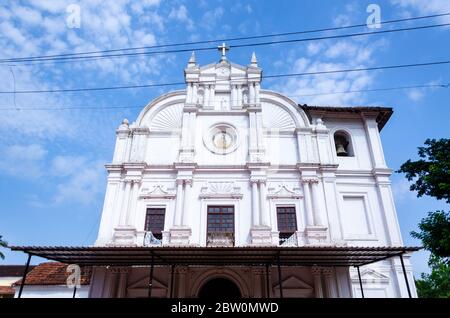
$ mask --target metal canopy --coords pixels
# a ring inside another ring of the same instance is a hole
[[[115,266],[152,265],[157,266],[168,265],[219,266],[223,265],[234,266],[261,266],[277,264],[281,266],[354,266],[358,267],[410,252],[418,251],[421,247],[343,247],[317,246],[295,247],[259,247],[255,246],[241,247],[201,247],[189,246],[125,247],[66,247],[22,246],[11,246],[12,251],[22,251],[31,255],[70,264],[77,264],[81,266]]]

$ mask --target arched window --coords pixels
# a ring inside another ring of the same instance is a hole
[[[334,144],[335,142],[336,155],[340,157],[353,157],[354,155],[350,136],[347,132],[343,131],[336,131],[334,135]]]

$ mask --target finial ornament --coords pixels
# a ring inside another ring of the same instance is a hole
[[[257,64],[257,60],[255,52],[252,53],[251,62],[251,66],[257,67],[258,66]]]
[[[229,51],[230,48],[224,43],[223,42],[221,46],[218,46],[218,49],[221,53],[221,61],[225,61],[226,59],[226,52]]]
[[[188,62],[188,67],[192,67],[196,65],[196,58],[195,53],[193,50],[190,58]]]

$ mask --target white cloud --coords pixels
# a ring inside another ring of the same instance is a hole
[[[277,72],[292,73],[305,73],[370,67],[376,63],[377,54],[385,50],[390,43],[384,38],[375,39],[366,37],[359,38],[343,39],[308,43],[306,49],[302,47],[283,52],[279,61],[273,64],[280,68]],[[301,104],[335,106],[350,106],[368,104],[367,95],[361,92],[348,92],[372,88],[378,72],[360,71],[358,72],[348,72],[292,77],[275,82],[271,89],[281,91]],[[334,18],[334,23],[338,26],[359,23],[355,20],[360,6],[356,1],[345,6],[345,10],[341,14]],[[334,92],[347,92],[339,94],[328,94]],[[289,66],[283,69],[283,65]]]
[[[392,190],[395,200],[400,201],[410,200],[415,199],[417,198],[415,192],[414,192],[410,190],[410,186],[411,184],[406,179],[402,178],[394,181],[393,182],[391,186]]]
[[[308,55],[315,55],[319,53],[323,47],[323,45],[319,42],[310,42],[307,46],[307,51]]]
[[[30,27],[38,25],[43,22],[42,21],[42,14],[37,10],[27,7],[14,5],[12,9],[12,11],[20,20],[24,22],[24,24],[28,24]]]
[[[38,9],[49,12],[54,14],[62,12],[66,11],[65,10],[65,9],[69,3],[67,1],[63,1],[43,0],[30,0],[29,3],[31,5]]]
[[[359,93],[340,94],[328,95],[315,95],[315,94],[346,91],[353,90],[360,90],[369,87],[373,81],[373,76],[367,72],[359,72],[355,73],[342,73],[297,77],[291,78],[279,85],[275,85],[275,90],[279,90],[298,101],[300,104],[306,103],[310,105],[318,105],[347,106],[353,104],[357,104],[363,101],[363,96]],[[294,61],[292,69],[288,72],[297,73],[335,70],[360,66],[352,62],[352,57],[349,57],[346,63],[340,62],[331,62],[318,59],[313,59],[301,57]],[[313,94],[313,96],[304,96]]]
[[[193,21],[189,18],[188,10],[187,10],[186,6],[182,5],[177,8],[172,8],[171,12],[169,14],[169,18],[172,19],[180,21],[186,24],[186,25],[188,29],[192,29],[194,25]]]
[[[222,17],[224,13],[224,9],[221,7],[216,7],[215,9],[205,12],[202,17],[201,22],[198,23],[205,28],[208,29],[213,29],[217,24]]]
[[[14,144],[16,145],[5,146],[3,147],[2,154],[0,161],[0,173],[22,178],[37,178],[43,174],[43,161],[48,153],[40,144],[32,144],[26,145]]]
[[[87,158],[83,156],[59,156],[54,159],[52,165],[52,173],[62,178],[56,187],[56,192],[52,199],[52,204],[58,205],[64,202],[74,202],[84,204],[89,204],[93,202],[103,194],[105,186],[105,175],[102,161],[91,161]]]
[[[287,73],[304,73],[368,67],[375,63],[374,54],[385,49],[389,43],[382,38],[372,42],[367,39],[357,39],[329,41],[317,43],[309,43],[306,49],[307,54],[305,58],[305,50],[292,50],[276,65],[292,65],[288,69],[283,71]],[[273,89],[281,91],[302,104],[337,106],[351,106],[366,103],[365,94],[356,92],[341,94],[327,94],[334,92],[343,92],[368,89],[374,82],[376,74],[372,72],[362,71],[358,72],[337,73],[322,75],[292,77],[287,80],[283,79],[283,84],[274,85]]]
[[[240,2],[238,2],[230,8],[230,11],[233,13],[239,13],[246,12],[247,14],[251,14],[253,11],[252,6],[249,4],[247,4],[245,5]]]
[[[59,157],[58,170],[65,168],[63,171],[67,174],[65,179],[56,186],[56,192],[52,199],[52,204],[57,205],[64,203],[66,204],[71,202],[80,203],[86,205],[90,204],[99,198],[104,193],[105,185],[105,175],[103,166],[103,162],[99,161],[90,162],[85,158],[78,157],[76,162],[72,165],[71,162],[72,157]]]
[[[0,24],[0,31],[3,35],[11,40],[17,45],[21,45],[25,43],[26,42],[26,38],[25,37],[20,30],[15,27],[10,23],[6,21],[4,21],[4,22]]]
[[[421,88],[416,88],[410,89],[406,91],[406,95],[410,100],[414,102],[418,102],[422,100],[426,95],[427,93],[432,92],[439,88],[436,87],[425,87]],[[434,80],[429,82],[425,85],[441,85],[442,81],[443,80]]]
[[[425,95],[423,90],[419,89],[412,89],[407,92],[407,94],[408,98],[412,101],[414,102],[418,102],[418,101],[422,100]]]
[[[51,173],[56,176],[61,177],[72,175],[78,171],[83,168],[86,163],[86,158],[82,156],[61,156],[61,155],[53,158],[50,168]]]
[[[420,15],[424,15],[444,13],[450,11],[450,1],[446,0],[425,0],[427,1],[421,0],[391,0],[392,4],[401,8],[403,10],[400,15],[404,15],[408,16],[411,15],[410,10],[414,13],[418,13]],[[444,16],[439,18],[441,23],[450,23],[450,16]]]

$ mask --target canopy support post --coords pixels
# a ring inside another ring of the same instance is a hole
[[[359,281],[359,283],[361,291],[362,298],[365,298],[362,282],[360,271],[360,266],[355,266],[357,269]]]
[[[150,274],[149,279],[148,294],[148,298],[151,298],[152,292],[153,277],[154,267],[154,254],[155,253],[151,252],[151,259]]]
[[[410,289],[408,279],[406,272],[406,271],[403,259],[403,254],[401,254],[399,255],[403,272],[403,273],[405,280],[408,293],[409,298],[412,298],[411,290]]]
[[[265,274],[266,278],[266,297],[269,298],[271,297],[270,292],[270,288],[269,271],[269,264],[266,264],[266,276]]]
[[[170,297],[172,300],[173,296],[174,280],[174,275],[175,265],[171,265],[171,271],[170,288]]]
[[[278,275],[279,286],[280,294],[280,298],[283,298],[283,291],[281,277],[281,270],[279,252],[277,255],[277,259]]]
[[[18,295],[18,298],[21,298],[22,293],[26,278],[29,268],[30,262],[32,255],[30,254],[28,254],[28,258],[26,264],[22,279]]]

